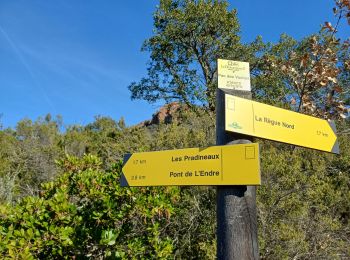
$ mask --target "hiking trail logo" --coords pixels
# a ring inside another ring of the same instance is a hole
[[[242,129],[242,127],[236,122],[233,122],[227,126],[235,129]]]

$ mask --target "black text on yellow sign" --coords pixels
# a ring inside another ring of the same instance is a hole
[[[253,143],[251,144],[242,144],[236,145],[216,146],[205,148],[195,148],[161,151],[137,153],[125,156],[123,171],[121,178],[121,186],[164,186],[177,185],[181,186],[190,185],[260,185],[261,181],[260,175],[259,148],[258,144]]]
[[[277,141],[296,145],[334,153],[339,153],[339,146],[337,139],[335,125],[333,122],[306,115],[261,103],[234,96],[225,94],[225,129],[229,131],[263,138]]]

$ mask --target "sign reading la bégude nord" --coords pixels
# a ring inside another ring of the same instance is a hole
[[[295,112],[234,96],[225,94],[225,130],[243,134],[277,141],[328,152],[339,153],[339,145],[337,141],[336,131],[334,122],[325,120]]]
[[[218,67],[218,88],[230,89],[247,91],[251,91],[249,63],[247,62],[234,61],[230,60],[218,59],[217,65]]]
[[[125,156],[120,184],[123,186],[148,186],[189,185],[260,185],[261,181],[260,176],[259,145],[252,143],[250,144],[244,144],[220,146],[214,146],[206,148],[194,148],[162,151],[134,153]]]

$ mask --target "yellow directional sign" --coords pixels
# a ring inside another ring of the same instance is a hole
[[[136,153],[125,156],[123,171],[120,182],[122,186],[145,186],[186,185],[261,185],[260,177],[259,148],[258,144],[250,143],[252,144],[243,144],[220,146],[216,146],[205,148],[195,148],[149,152]]]
[[[230,95],[225,94],[225,129],[228,131],[244,134],[296,145],[334,153],[339,153],[339,146],[337,139],[335,126],[333,122],[313,117],[287,110],[256,102]]]

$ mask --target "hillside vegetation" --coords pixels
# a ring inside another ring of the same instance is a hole
[[[144,42],[142,49],[150,55],[146,76],[129,84],[131,98],[168,104],[152,119],[135,126],[126,126],[123,119],[117,121],[108,117],[96,117],[94,122],[84,126],[72,125],[61,131],[63,123],[61,118],[52,119],[50,115],[35,121],[21,120],[14,129],[0,129],[0,258],[5,259],[216,259],[216,187],[167,187],[119,188],[123,154],[128,153],[215,145],[215,98],[217,86],[217,58],[249,62],[253,100],[325,119],[336,120],[341,154],[337,155],[257,139],[261,146],[261,164],[262,184],[257,190],[259,247],[261,259],[350,259],[350,41],[338,38],[339,26],[343,20],[350,24],[350,5],[348,0],[334,0],[335,25],[325,22],[319,32],[298,41],[283,33],[277,43],[265,43],[260,36],[250,43],[243,43],[236,10],[229,7],[228,1],[196,0],[160,0],[153,15],[154,22],[153,35]]]
[[[1,258],[18,258],[31,259],[64,258],[119,259],[142,258],[215,259],[216,215],[215,187],[174,187],[122,188],[118,186],[121,172],[121,160],[125,152],[157,150],[214,145],[214,126],[213,117],[206,113],[199,115],[186,109],[179,109],[169,117],[168,123],[163,123],[126,127],[122,120],[116,122],[110,118],[98,117],[90,125],[69,127],[65,133],[59,131],[60,120],[53,120],[48,116],[35,122],[23,120],[13,129],[2,130],[0,152],[1,163],[0,250]],[[255,140],[261,144],[262,184],[258,189],[258,214],[260,255],[262,259],[318,259],[323,258],[342,259],[350,256],[350,206],[350,136],[344,134],[340,136],[341,156],[259,140]],[[349,128],[348,124],[344,123],[337,128]]]

